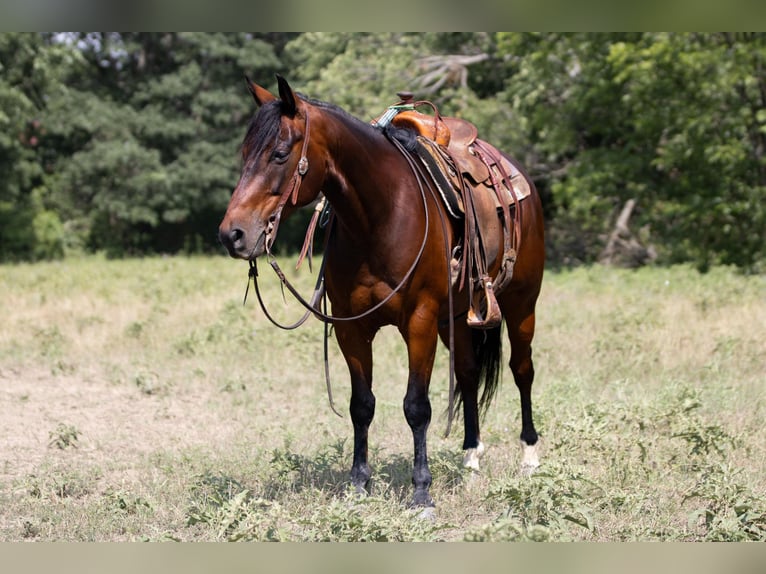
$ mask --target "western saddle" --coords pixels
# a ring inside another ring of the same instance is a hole
[[[520,240],[520,201],[530,194],[529,183],[516,167],[494,147],[478,138],[477,127],[464,119],[441,116],[433,104],[426,101],[414,102],[412,93],[399,91],[400,102],[390,108],[372,124],[383,128],[388,124],[415,132],[417,139],[416,154],[429,172],[451,216],[464,221],[463,242],[454,249],[451,265],[454,286],[459,279],[461,290],[468,279],[470,286],[470,303],[467,318],[468,325],[474,328],[487,329],[497,327],[503,318],[495,296],[510,284]],[[476,193],[490,193],[501,221],[504,239],[501,266],[494,280],[489,276],[488,268],[491,263],[488,259],[479,221],[480,213],[475,207],[474,198]],[[418,112],[415,108],[425,104],[433,108],[434,116]]]

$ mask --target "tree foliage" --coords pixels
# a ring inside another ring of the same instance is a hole
[[[104,250],[113,255],[217,249],[215,231],[238,175],[240,142],[253,106],[242,81],[245,74],[274,89],[274,72],[282,73],[300,92],[337,104],[365,121],[377,116],[405,89],[437,104],[443,114],[465,117],[476,123],[483,138],[512,153],[526,165],[544,196],[551,259],[560,263],[595,262],[622,208],[631,201],[630,228],[666,262],[691,261],[701,268],[728,263],[746,270],[762,270],[766,254],[766,73],[766,38],[765,34],[553,33],[134,33],[0,34],[0,260],[61,257],[69,250]],[[284,227],[279,241],[291,248],[300,241],[303,221],[299,217]]]

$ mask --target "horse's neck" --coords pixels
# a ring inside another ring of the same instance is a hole
[[[336,132],[329,150],[331,161],[330,175],[323,189],[341,221],[362,237],[378,225],[388,225],[403,202],[397,197],[404,192],[402,184],[401,171],[404,160],[385,136],[360,122],[356,123],[346,118],[341,119],[333,115],[333,128]]]

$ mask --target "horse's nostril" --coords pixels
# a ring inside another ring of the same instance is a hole
[[[219,230],[219,238],[222,244],[229,252],[232,256],[243,247],[245,234],[244,230],[237,227],[228,230],[222,229]]]
[[[241,242],[244,236],[244,231],[239,228],[233,228],[230,232],[230,237],[232,244],[236,244]]]

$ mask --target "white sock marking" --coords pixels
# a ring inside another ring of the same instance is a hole
[[[463,466],[478,471],[479,469],[479,460],[483,455],[486,449],[483,442],[479,441],[477,447],[464,450],[464,455]]]
[[[530,476],[540,466],[537,448],[537,443],[534,445],[528,445],[525,441],[521,440],[522,458],[520,471],[523,476]]]

